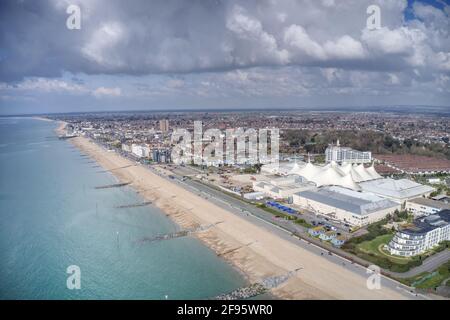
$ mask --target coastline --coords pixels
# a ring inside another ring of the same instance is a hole
[[[86,138],[82,137],[77,137],[69,140],[78,148],[92,157],[106,170],[110,170],[120,181],[133,181],[130,185],[142,196],[164,211],[166,215],[183,228],[190,228],[205,224],[221,223],[204,232],[196,234],[197,238],[240,271],[252,283],[265,277],[282,274],[300,267],[304,268],[298,272],[296,276],[290,279],[284,284],[270,292],[276,297],[283,299],[405,299],[406,297],[398,292],[388,288],[383,288],[379,290],[369,290],[366,286],[366,278],[325,259],[273,234],[269,231],[253,224],[236,215],[157,175],[146,168],[131,161],[113,152],[108,152]],[[65,123],[61,122],[55,132],[60,133],[64,132]]]
[[[65,129],[67,125],[67,123],[63,121],[58,121],[58,127],[54,130],[57,135],[60,136],[65,134]],[[51,120],[43,118],[34,118],[38,120],[49,121],[54,121],[52,120]]]

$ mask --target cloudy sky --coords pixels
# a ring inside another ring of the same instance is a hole
[[[450,7],[448,1],[368,0],[185,0],[0,0],[0,114],[108,110],[208,108],[288,108],[324,106],[422,105],[450,106]],[[76,3],[81,9],[81,30],[71,30],[66,27],[67,7]],[[368,5],[379,5],[382,27],[373,31],[367,28]]]

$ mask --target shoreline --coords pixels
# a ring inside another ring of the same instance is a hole
[[[204,232],[194,235],[222,258],[233,266],[251,282],[255,282],[265,277],[283,274],[299,267],[304,268],[298,274],[279,287],[268,292],[273,296],[283,299],[406,299],[405,295],[389,288],[384,288],[380,290],[369,290],[366,286],[366,278],[277,236],[265,229],[255,225],[238,216],[155,174],[150,170],[127,159],[122,157],[114,152],[108,152],[93,142],[83,137],[77,137],[70,140],[75,146],[92,157],[106,170],[116,169],[111,171],[120,181],[133,181],[130,185],[144,198],[150,201],[182,228],[189,228],[223,221],[220,224]],[[64,131],[65,124],[60,122],[57,132]]]

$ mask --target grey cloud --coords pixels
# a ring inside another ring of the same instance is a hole
[[[0,80],[7,81],[18,80],[29,76],[58,77],[63,72],[95,74],[123,74],[136,75],[168,73],[189,73],[230,70],[260,66],[280,66],[291,65],[358,70],[379,70],[394,71],[418,68],[431,68],[437,72],[447,72],[450,68],[448,29],[448,9],[443,11],[416,4],[414,10],[423,22],[405,24],[403,13],[407,5],[406,0],[390,1],[362,1],[358,0],[338,1],[251,0],[247,1],[156,0],[152,1],[137,0],[127,1],[112,0],[36,1],[27,0],[21,1],[3,0],[0,5]],[[365,30],[367,5],[375,3],[381,5],[383,29],[374,32]],[[82,11],[82,30],[70,31],[64,26],[67,15],[65,11],[69,3],[78,3]]]

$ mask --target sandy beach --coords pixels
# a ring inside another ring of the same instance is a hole
[[[297,275],[278,288],[272,291],[277,297],[285,299],[405,299],[404,295],[397,291],[384,287],[378,290],[369,290],[366,286],[366,278],[277,236],[262,227],[257,226],[242,218],[155,174],[146,168],[120,156],[113,152],[109,152],[84,137],[78,137],[70,140],[73,144],[96,160],[104,168],[111,171],[120,181],[131,182],[132,187],[145,198],[151,201],[165,212],[171,219],[184,228],[222,222],[204,232],[198,233],[197,237],[218,254],[244,273],[250,281],[257,281],[264,277],[282,274],[300,267],[303,268]],[[58,132],[63,129],[64,124],[60,124]]]

